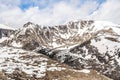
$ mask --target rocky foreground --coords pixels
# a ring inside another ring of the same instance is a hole
[[[21,50],[23,49],[18,49],[10,47],[5,47],[1,46],[0,49],[0,80],[112,80],[102,75],[96,71],[94,70],[83,69],[81,70],[76,70],[64,64],[62,64],[51,59],[44,55],[29,51]]]

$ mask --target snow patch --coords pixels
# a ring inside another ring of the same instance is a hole
[[[90,73],[90,70],[84,69],[82,70],[78,71],[80,72],[87,73]]]
[[[19,41],[18,43],[15,41],[14,41],[10,44],[14,47],[22,47],[22,45]]]
[[[1,43],[7,39],[9,39],[7,37],[3,37],[1,38],[0,39],[0,43]]]
[[[58,71],[65,70],[67,68],[57,67],[54,66],[47,69],[49,71]]]

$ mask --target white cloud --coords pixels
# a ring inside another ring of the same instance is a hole
[[[0,4],[3,5],[7,5],[9,7],[21,5],[20,4],[21,1],[19,0],[6,0],[8,1],[4,0],[0,0]]]
[[[67,21],[75,20],[80,19],[87,19],[104,20],[112,21],[116,23],[118,23],[120,21],[119,17],[120,18],[120,1],[118,0],[107,0],[105,3],[101,4],[99,9],[97,11],[96,8],[98,7],[98,3],[97,2],[93,0],[88,0],[84,2],[86,3],[81,4],[79,8],[78,5],[79,0],[75,0],[75,3],[73,0],[72,0],[68,3],[64,1],[61,1],[57,3],[52,3],[51,4],[52,0],[48,0],[50,1],[50,3],[46,8],[40,9],[37,7],[29,7],[31,8],[24,10],[26,11],[21,10],[17,5],[19,5],[19,0],[15,3],[17,4],[16,6],[12,6],[12,8],[8,7],[6,4],[2,4],[4,7],[1,8],[1,6],[0,6],[1,10],[0,15],[0,23],[9,25],[10,26],[16,27],[20,27],[24,24],[29,21],[42,25],[52,25],[61,24]],[[43,1],[44,5],[46,2]],[[74,2],[74,4],[72,3]]]
[[[103,20],[112,21],[112,22],[120,24],[120,0],[107,0],[106,2],[102,4],[98,10],[94,12],[91,16],[88,16],[92,19],[99,20]]]

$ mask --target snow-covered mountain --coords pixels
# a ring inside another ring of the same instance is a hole
[[[4,41],[5,40],[12,35],[15,31],[15,29],[9,27],[2,24],[0,24],[0,42]]]
[[[81,21],[77,21],[73,22],[72,21],[65,25],[51,26],[40,26],[36,24],[29,22],[24,25],[23,28],[20,29],[16,31],[14,35],[10,38],[6,40],[1,44],[5,45],[9,45],[10,46],[22,48],[28,50],[32,50],[46,55],[53,59],[57,60],[70,66],[71,66],[76,69],[92,69],[96,70],[101,73],[115,80],[120,80],[120,25],[115,24],[111,22],[103,21],[96,21],[90,20],[86,21],[82,20]]]
[[[69,22],[69,23],[65,25],[53,26],[49,27],[36,25],[30,22],[26,23],[23,28],[17,31],[16,32],[13,38],[12,42],[17,43],[18,43],[24,46],[28,44],[26,43],[30,43],[30,42],[35,44],[35,43],[39,45],[39,46],[41,45],[42,47],[51,49],[58,48],[67,49],[73,47],[82,43],[96,37],[100,35],[104,35],[105,33],[109,38],[110,36],[120,38],[118,37],[120,32],[119,33],[120,26],[109,22],[95,21],[89,20],[91,21],[85,21]]]

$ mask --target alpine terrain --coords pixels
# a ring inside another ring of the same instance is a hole
[[[29,22],[23,25],[23,27],[19,29],[15,30],[6,28],[7,29],[0,28],[1,43],[0,44],[0,79],[7,80],[15,79],[16,80],[29,80],[27,79],[34,80],[113,80],[120,80],[120,25],[112,23],[113,22],[104,21],[82,20],[78,21],[73,21],[66,23],[68,24],[53,26],[43,26]],[[7,36],[3,36],[4,32]],[[4,37],[6,37],[6,39],[1,39]]]

